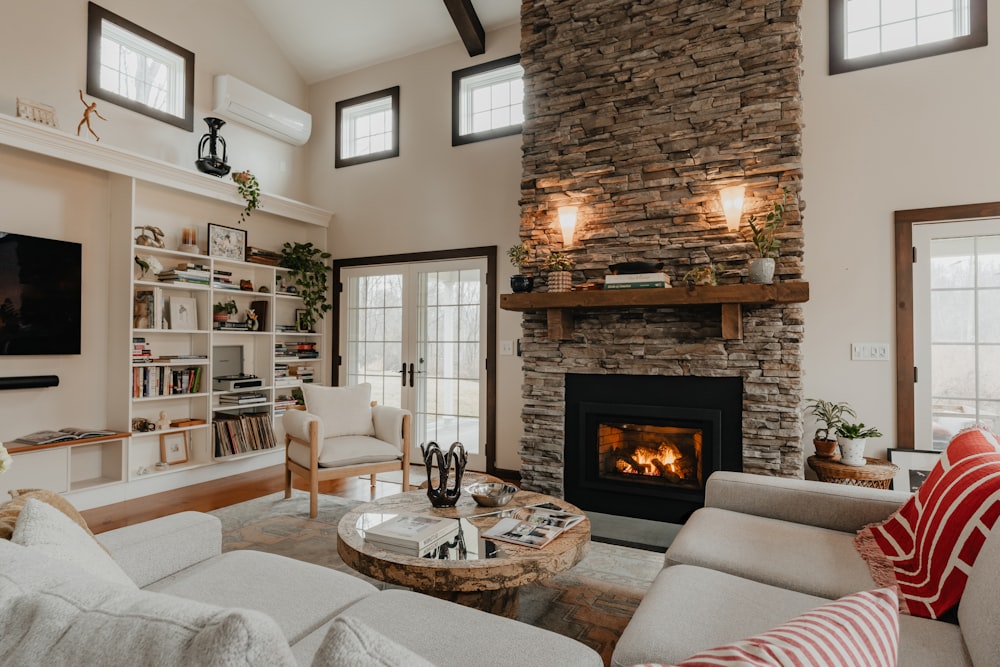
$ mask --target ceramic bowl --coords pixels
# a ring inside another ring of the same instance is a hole
[[[480,506],[493,507],[499,507],[507,504],[518,490],[515,485],[499,482],[501,483],[481,483],[470,485],[467,490],[474,499]]]

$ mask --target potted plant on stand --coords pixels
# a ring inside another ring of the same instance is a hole
[[[522,267],[527,263],[529,254],[529,249],[526,242],[522,242],[508,249],[507,254],[517,273],[511,276],[510,281],[511,288],[514,293],[523,293],[530,292],[533,287],[534,277],[521,274]]]
[[[836,429],[838,443],[841,451],[841,464],[852,466],[863,466],[867,463],[864,454],[868,438],[882,437],[881,433],[875,427],[866,427],[864,423],[851,424],[842,422]]]
[[[316,247],[311,243],[285,243],[282,247],[282,258],[279,265],[288,269],[289,277],[295,281],[296,293],[302,300],[304,311],[299,318],[299,324],[309,330],[313,330],[316,322],[333,307],[327,301],[328,273],[332,270],[327,261],[332,255]]]
[[[821,423],[822,427],[816,429],[813,441],[817,457],[824,458],[832,458],[835,454],[838,443],[834,435],[838,426],[842,425],[844,416],[856,418],[856,412],[845,402],[836,403],[817,399],[807,399],[809,413]]]
[[[783,223],[783,217],[787,196],[789,192],[788,188],[783,188],[781,201],[773,203],[773,208],[765,217],[764,221],[758,225],[758,219],[756,215],[749,216],[748,223],[751,230],[751,240],[757,251],[759,256],[750,260],[748,272],[748,278],[751,283],[760,284],[772,284],[774,275],[775,263],[781,241],[774,236]]]
[[[559,252],[553,252],[545,259],[545,266],[549,272],[547,280],[549,292],[567,292],[572,291],[572,276],[571,271],[575,265],[575,261],[563,253]]]

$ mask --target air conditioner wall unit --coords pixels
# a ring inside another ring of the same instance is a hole
[[[311,133],[311,117],[309,113],[295,107],[230,75],[217,75],[214,79],[214,113],[224,118],[264,132],[293,145],[300,146],[306,143]]]

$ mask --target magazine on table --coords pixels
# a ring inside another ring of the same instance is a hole
[[[502,518],[493,526],[482,534],[484,538],[498,540],[535,548],[542,548],[564,532],[581,522],[585,517],[581,515],[564,512],[556,506],[549,504],[524,507],[501,513]]]
[[[65,441],[113,435],[116,431],[96,429],[86,429],[74,427],[69,427],[56,431],[39,431],[17,438],[14,442],[23,444],[34,445],[50,444]]]
[[[436,543],[442,538],[456,531],[457,522],[453,519],[419,515],[401,514],[365,530],[365,540],[381,545],[395,545],[419,552]]]

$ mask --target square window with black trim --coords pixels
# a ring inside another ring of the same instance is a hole
[[[452,72],[453,94],[452,145],[456,146],[521,133],[524,118],[523,103],[524,98],[523,69],[519,63],[519,54]]]
[[[979,47],[987,45],[987,0],[829,0],[830,48],[829,74],[836,74]]]
[[[335,168],[339,168],[399,156],[399,97],[400,87],[396,86],[336,103],[336,145]]]
[[[91,2],[88,9],[87,94],[189,131],[193,131],[194,54],[187,50]]]

